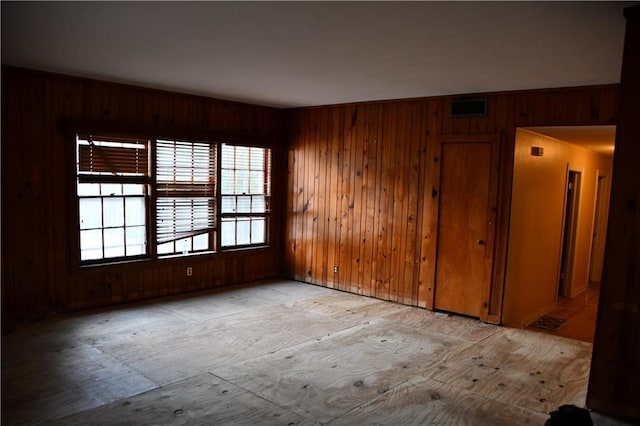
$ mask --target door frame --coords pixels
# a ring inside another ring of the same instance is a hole
[[[596,178],[595,203],[593,215],[592,237],[589,261],[589,282],[595,282],[600,283],[602,279],[603,262],[604,254],[604,242],[606,241],[607,229],[607,220],[609,211],[610,183],[610,176],[611,172],[605,174],[600,168],[596,172]]]
[[[584,173],[584,169],[567,163],[565,178],[565,187],[561,236],[560,243],[560,251],[558,263],[557,289],[555,296],[556,303],[560,296],[567,298],[572,296],[574,272],[574,263],[576,248],[576,243],[581,205],[582,180]],[[571,199],[569,199],[569,189],[570,177],[572,173],[576,176],[575,187],[571,189]],[[571,217],[567,217],[567,210],[570,204],[571,209],[569,213]],[[563,272],[563,262],[565,266]]]
[[[426,261],[421,263],[425,265],[419,275],[426,284],[427,290],[423,295],[426,309],[433,310],[435,305],[436,263],[438,248],[438,232],[440,208],[440,180],[442,172],[442,149],[444,144],[463,143],[489,143],[491,147],[489,198],[487,205],[487,221],[485,267],[485,273],[489,274],[489,278],[483,278],[485,286],[482,292],[484,299],[481,308],[480,321],[498,323],[501,319],[489,314],[491,296],[496,284],[496,270],[495,265],[497,220],[500,182],[500,146],[501,136],[497,134],[475,134],[471,135],[439,135],[432,137],[428,144],[427,158],[432,160],[433,172],[428,174],[425,184],[424,211],[425,218],[432,218],[424,221],[427,228],[423,230],[431,240],[430,249],[422,254]]]

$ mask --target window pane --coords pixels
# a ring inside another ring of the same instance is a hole
[[[80,198],[79,204],[80,229],[94,229],[102,227],[102,209],[101,198]]]
[[[102,230],[90,230],[86,231],[80,231],[80,246],[81,250],[85,250],[98,249],[101,251],[102,245]]]
[[[78,187],[77,192],[79,196],[85,196],[100,195],[100,184],[96,183],[78,183]]]
[[[251,243],[256,244],[265,243],[265,219],[260,218],[258,219],[253,219],[251,223]]]
[[[126,225],[130,226],[145,225],[145,205],[144,198],[140,197],[125,197],[126,217]]]
[[[231,170],[224,170],[224,168],[221,172],[221,194],[234,194],[234,172]]]
[[[264,172],[258,171],[250,171],[250,193],[255,194],[264,194]]]
[[[110,229],[104,229],[104,244],[105,258],[112,257],[125,256],[124,236],[124,228],[114,228]]]
[[[222,146],[222,165],[221,163],[222,168],[228,168],[230,169],[234,168],[234,157],[235,159],[234,151],[235,151],[233,146],[224,144]]]
[[[261,195],[257,196],[253,196],[252,199],[252,210],[250,210],[254,213],[262,213],[266,212],[266,201],[265,196]]]
[[[102,248],[98,249],[84,250],[81,250],[81,261],[100,259],[102,258]]]
[[[157,247],[157,253],[160,255],[165,254],[169,254],[174,253],[174,242],[169,242],[167,243],[159,244]]]
[[[203,234],[196,236],[193,237],[193,250],[205,250],[209,248],[209,234],[207,233],[208,234]]]
[[[269,150],[256,147],[230,146],[223,144],[221,152],[222,176],[222,193],[229,195],[233,194],[237,197],[223,197],[221,201],[222,212],[229,216],[234,213],[240,216],[250,213],[267,213],[267,187],[268,183],[267,166]],[[221,242],[223,247],[236,246],[243,246],[253,244],[265,244],[267,239],[266,218],[262,217],[228,217],[223,218],[220,231]]]
[[[236,146],[235,149],[235,169],[249,170],[249,157],[250,147]]]
[[[176,241],[176,249],[180,251],[182,254],[186,254],[191,251],[192,251],[192,244],[191,237],[187,238],[186,238]]]
[[[221,201],[222,203],[222,213],[232,213],[236,211],[235,204],[235,196],[223,196]]]
[[[251,148],[251,160],[250,164],[252,170],[263,170],[264,168],[264,149],[262,148]]]
[[[147,184],[136,183],[142,177],[148,176],[149,166],[149,141],[135,138],[101,137],[94,135],[89,139],[76,136],[78,209],[80,234],[80,260],[93,260],[147,254],[147,233],[146,222],[149,213],[146,198]]]
[[[123,184],[123,194],[126,195],[144,195],[144,185],[140,184]]]
[[[221,224],[221,244],[224,246],[230,246],[235,245],[235,222],[232,218],[232,220],[224,220]]]
[[[235,189],[234,194],[245,194],[249,192],[249,171],[245,170],[237,170],[235,178]]]
[[[237,245],[243,245],[250,244],[250,221],[246,218],[238,219],[237,224]]]
[[[124,208],[123,203],[124,199],[120,197],[114,198],[103,198],[103,207],[104,227],[115,227],[124,225]]]
[[[145,230],[144,226],[138,226],[134,227],[126,227],[126,255],[138,255],[146,253],[146,239]]]
[[[250,213],[251,211],[251,197],[247,196],[241,196],[237,197],[237,212],[240,213]]]
[[[102,195],[109,196],[122,195],[122,185],[120,184],[101,184],[101,191]]]

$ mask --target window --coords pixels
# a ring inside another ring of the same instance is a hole
[[[182,255],[194,252],[207,252],[264,245],[268,243],[268,223],[270,212],[271,153],[269,149],[203,141],[99,137],[77,135],[76,139],[77,189],[79,220],[80,262],[87,263]]]
[[[77,136],[77,191],[79,207],[80,243],[80,257],[82,261],[142,256],[147,253],[147,231],[146,220],[148,165],[148,141],[140,140],[101,139],[96,141],[91,137],[83,137]]]
[[[221,247],[244,246],[267,243],[267,224],[270,202],[270,151],[264,148],[228,145],[222,143],[221,166],[221,197],[222,201],[221,216]]]
[[[215,166],[216,152],[215,145],[204,142],[195,142],[159,140],[156,143],[156,218],[157,250],[158,254],[170,254],[209,250],[214,246],[214,240],[216,193],[216,173]]]

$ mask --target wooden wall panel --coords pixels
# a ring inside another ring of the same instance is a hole
[[[487,94],[488,112],[487,116],[452,118],[449,113],[451,98],[445,97],[364,103],[297,109],[287,111],[289,166],[285,245],[286,275],[299,280],[414,306],[432,308],[437,236],[438,193],[440,167],[434,137],[446,135],[494,135],[498,141],[499,170],[493,170],[499,177],[493,274],[489,302],[482,319],[491,322],[500,322],[505,274],[513,161],[516,126],[537,126],[615,124],[618,96],[618,85]],[[333,265],[338,265],[339,273],[333,273]]]
[[[39,314],[175,293],[277,274],[281,264],[287,276],[303,281],[423,307],[432,307],[437,215],[438,162],[430,142],[435,135],[472,134],[499,134],[501,163],[494,278],[487,320],[496,322],[500,319],[505,266],[515,126],[599,124],[615,124],[618,86],[488,94],[489,114],[485,117],[450,118],[448,111],[451,99],[447,97],[342,105],[284,111],[185,95],[3,67],[2,185],[3,209],[3,319],[27,318]],[[63,117],[204,128],[219,132],[246,133],[279,140],[286,116],[288,151],[274,147],[274,208],[272,250],[259,250],[254,263],[234,256],[194,257],[194,277],[187,281],[182,272],[185,265],[171,267],[154,261],[118,279],[104,276],[102,268],[74,269],[70,260],[77,247],[77,239],[70,230],[74,209],[70,209],[69,158],[72,148],[60,129]],[[277,190],[286,184],[287,191]]]
[[[638,122],[640,85],[640,5],[625,9],[626,29],[621,80],[621,99],[619,123],[616,134],[616,145],[606,246],[596,332],[594,343],[587,401],[588,407],[606,414],[628,418],[635,424],[640,423],[640,323],[640,180],[638,176],[638,164],[640,160],[640,126]]]
[[[48,313],[130,301],[275,276],[279,273],[285,195],[278,189],[285,186],[286,159],[282,133],[284,112],[280,110],[91,80],[75,78],[3,66],[2,73],[2,311],[3,327],[20,320],[29,320]],[[270,248],[189,257],[185,259],[170,259],[129,263],[118,266],[77,267],[77,235],[73,228],[73,216],[77,217],[73,202],[73,143],[63,131],[63,119],[89,120],[154,125],[169,125],[187,129],[193,128],[266,138],[273,146],[274,198]],[[193,266],[194,276],[186,277],[186,265]]]
[[[368,123],[364,137],[364,150],[363,154],[364,160],[362,171],[363,177],[362,225],[363,235],[361,242],[361,251],[359,263],[362,269],[361,281],[362,285],[360,293],[369,297],[375,292],[374,255],[374,245],[377,214],[376,215],[377,197],[376,188],[378,176],[379,162],[379,128],[381,109],[379,105],[369,105],[367,113]]]

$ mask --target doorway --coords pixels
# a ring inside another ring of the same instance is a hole
[[[596,195],[592,244],[590,259],[590,268],[589,277],[590,285],[596,285],[601,282],[605,239],[607,228],[607,224],[609,205],[609,181],[607,175],[602,175],[600,170],[598,170],[596,189]]]
[[[560,271],[558,281],[558,296],[565,297],[570,297],[571,293],[571,284],[573,276],[573,270],[576,246],[576,237],[578,221],[578,211],[580,204],[580,185],[582,176],[582,172],[573,170],[568,170],[565,188],[565,203],[563,232],[561,252]]]
[[[497,176],[492,170],[493,163],[497,156],[495,152],[497,144],[489,137],[479,141],[467,139],[441,140],[440,151],[441,167],[438,218],[438,239],[436,253],[436,259],[434,309],[480,318],[486,315],[486,302],[490,289],[490,283],[492,276],[495,203]]]
[[[615,137],[615,126],[580,126],[570,127],[518,128],[516,137],[505,287],[502,323],[507,326],[519,328],[530,328],[548,317],[558,321],[558,326],[551,333],[586,341],[593,341],[599,287],[590,283],[595,270],[601,268],[602,256],[595,253],[604,253],[610,179],[598,179],[599,176],[610,176],[613,165],[613,148]],[[604,222],[604,230],[597,225]]]

